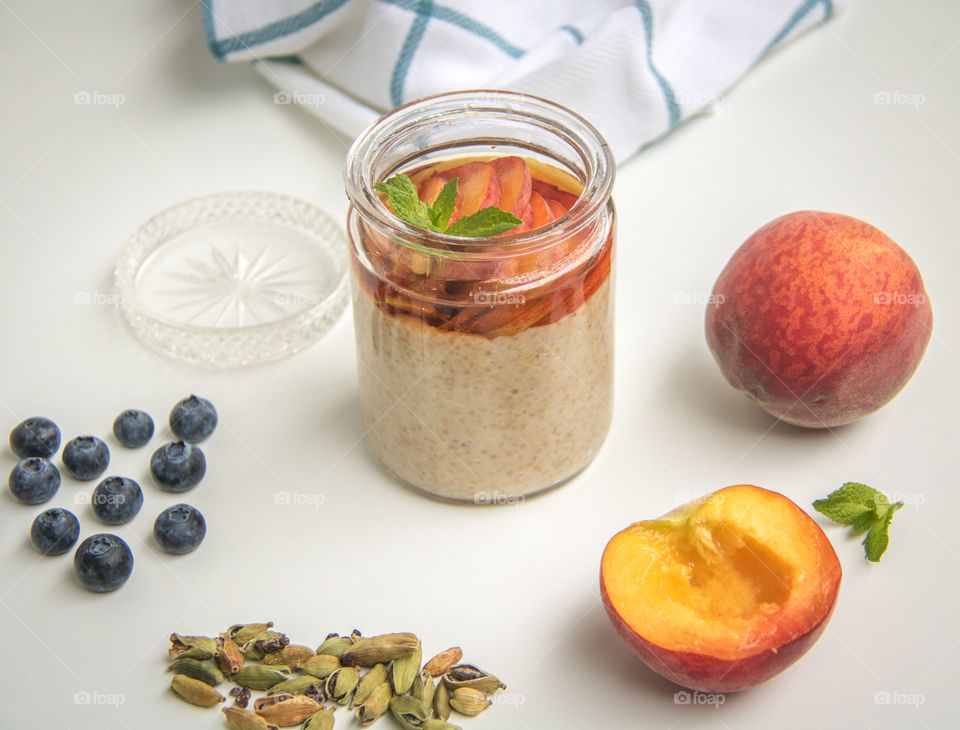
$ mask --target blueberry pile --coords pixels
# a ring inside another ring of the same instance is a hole
[[[198,485],[206,473],[206,456],[197,444],[211,435],[218,424],[217,411],[209,400],[192,395],[175,404],[169,415],[169,428],[178,439],[156,448],[149,462],[151,475],[159,489],[168,492],[184,492]],[[61,472],[51,460],[61,444],[61,430],[51,419],[34,417],[23,421],[10,432],[10,449],[21,459],[9,474],[8,485],[13,496],[23,504],[35,505],[47,502],[57,493],[61,484]],[[121,587],[131,575],[134,561],[132,552],[124,540],[114,534],[100,533],[86,538],[74,552],[74,568],[79,583],[93,592],[109,592]],[[92,513],[105,525],[121,525],[130,522],[141,510],[144,500],[143,490],[135,480],[122,476],[107,476],[98,483],[91,496]],[[205,519],[195,507],[182,503],[164,509],[155,519],[153,531],[156,542],[167,553],[180,555],[194,551],[206,534]],[[80,536],[80,520],[66,508],[50,508],[37,515],[30,528],[31,543],[44,555],[61,555],[72,549]],[[66,472],[76,480],[89,481],[99,478],[110,465],[110,449],[103,440],[93,435],[81,435],[70,440],[63,447],[60,460]],[[127,448],[138,448],[147,444],[155,433],[154,420],[143,410],[128,409],[114,419],[112,430],[117,442]]]

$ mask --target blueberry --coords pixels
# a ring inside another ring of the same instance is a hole
[[[9,476],[8,483],[10,490],[19,501],[25,504],[39,504],[49,501],[59,489],[61,479],[59,471],[50,461],[41,457],[29,457],[21,461],[14,467]]]
[[[95,592],[107,592],[115,590],[123,585],[131,574],[134,562],[132,553],[127,543],[115,535],[102,533],[89,537],[80,544],[74,556],[74,567],[79,582],[86,588]]]
[[[101,481],[95,489],[91,497],[92,508],[97,517],[107,525],[117,525],[124,524],[132,520],[141,509],[143,502],[143,493],[137,481],[124,477],[112,476]]]
[[[59,555],[68,551],[75,543],[79,535],[79,523],[75,515],[69,511],[61,508],[53,508],[40,513],[33,522],[30,530],[31,540],[35,547],[42,553],[46,555]]]
[[[102,440],[94,436],[85,435],[77,437],[68,442],[64,447],[61,459],[63,463],[76,479],[87,481],[94,479],[102,474],[109,464],[110,456],[108,447]]]
[[[129,409],[119,414],[113,422],[113,433],[117,440],[124,446],[128,448],[137,448],[147,444],[154,432],[154,423],[149,414],[141,410]]]
[[[170,428],[177,437],[189,443],[197,443],[207,438],[216,428],[218,421],[217,411],[209,400],[191,395],[176,404],[171,411],[169,418]]]
[[[55,454],[60,445],[61,435],[60,430],[54,422],[44,417],[33,417],[25,420],[16,426],[10,433],[9,442],[11,449],[20,459],[37,456],[47,458]]]
[[[206,528],[205,521],[201,513],[193,506],[182,503],[168,508],[159,514],[155,521],[153,531],[155,539],[163,550],[172,554],[183,554],[193,551],[201,542],[205,536]]]
[[[167,492],[183,492],[195,486],[200,482],[205,473],[206,466],[204,454],[199,447],[179,441],[166,444],[155,451],[151,458],[150,465],[151,472],[158,485]]]

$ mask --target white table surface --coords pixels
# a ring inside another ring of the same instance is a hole
[[[317,645],[329,631],[415,631],[429,653],[459,643],[467,659],[500,674],[510,686],[501,703],[464,728],[940,728],[956,725],[960,633],[957,628],[960,435],[952,409],[958,407],[960,234],[955,221],[960,168],[960,5],[946,1],[855,0],[849,11],[768,59],[727,95],[717,114],[689,123],[619,171],[615,194],[620,213],[616,407],[611,435],[591,468],[563,488],[519,506],[472,509],[428,501],[390,480],[363,448],[349,314],[319,343],[288,361],[245,370],[209,371],[164,358],[135,341],[103,298],[112,291],[112,265],[129,232],[156,211],[188,197],[229,189],[277,190],[315,202],[341,221],[346,210],[340,170],[347,142],[300,109],[272,104],[273,89],[249,67],[213,64],[204,44],[197,2],[42,3],[0,0],[0,60],[6,70],[0,93],[0,308],[3,325],[0,390],[4,430],[32,414],[53,417],[67,438],[86,431],[107,437],[114,416],[127,406],[147,409],[161,425],[149,447],[133,452],[114,447],[111,470],[141,479],[147,497],[140,517],[114,531],[129,541],[137,561],[130,581],[117,593],[95,596],[73,581],[71,554],[42,559],[28,543],[28,526],[40,509],[0,497],[1,728],[223,728],[219,713],[185,706],[170,695],[164,670],[168,633],[214,633],[237,621],[272,619],[296,641]],[[841,528],[826,526],[846,571],[836,611],[822,639],[800,663],[761,687],[726,697],[722,707],[675,705],[674,687],[644,667],[610,628],[598,595],[599,556],[608,538],[632,521],[658,516],[685,499],[739,482],[780,490],[805,507],[849,479],[863,481],[909,501],[893,523],[891,547],[880,565],[865,563],[862,547]],[[726,384],[705,347],[702,304],[722,266],[746,235],[774,216],[807,207],[858,215],[883,229],[908,250],[924,274],[937,324],[918,374],[897,399],[874,416],[834,432],[804,431],[776,423]],[[205,482],[186,497],[207,516],[208,536],[196,553],[177,558],[161,554],[150,538],[154,514],[181,499],[152,487],[145,469],[150,451],[170,434],[164,424],[171,404],[192,391],[213,399],[222,425],[205,446],[210,467]],[[67,479],[50,505],[76,508],[83,537],[101,529],[76,495],[92,488]],[[77,91],[124,94],[122,106],[74,104]],[[278,505],[276,494],[299,494],[314,505]],[[875,104],[879,92],[913,103]],[[3,469],[16,462],[4,449]]]

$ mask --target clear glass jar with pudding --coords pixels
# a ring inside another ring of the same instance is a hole
[[[588,121],[549,101],[499,90],[442,94],[409,104],[380,119],[353,143],[346,162],[345,181],[351,208],[348,216],[360,396],[370,449],[393,474],[415,488],[444,499],[484,504],[509,502],[557,486],[582,470],[599,451],[611,423],[613,382],[613,274],[615,217],[611,194],[615,166],[606,144]],[[398,173],[405,173],[416,187],[419,199],[431,205],[446,182],[458,179],[457,201],[451,221],[494,205],[522,221],[515,228],[495,236],[470,238],[426,231],[400,220],[374,185]]]

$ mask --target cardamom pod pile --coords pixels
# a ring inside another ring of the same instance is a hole
[[[201,707],[214,707],[227,700],[216,688],[226,680],[236,685],[228,691],[234,703],[222,709],[227,725],[235,730],[265,730],[302,725],[302,730],[332,730],[337,708],[349,708],[363,727],[389,713],[405,730],[462,730],[448,721],[452,713],[475,716],[492,705],[491,695],[507,686],[495,676],[462,661],[462,650],[455,646],[422,663],[421,641],[412,633],[394,633],[364,638],[356,629],[347,637],[331,633],[316,650],[292,643],[269,622],[234,625],[217,637],[170,634],[171,690],[182,700]],[[266,693],[251,703],[253,691]]]

